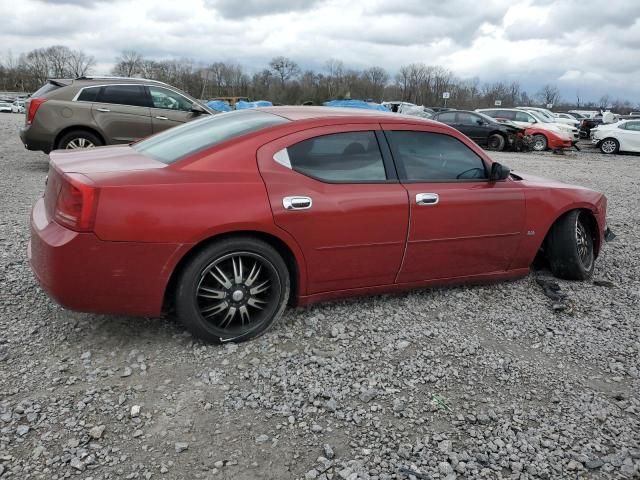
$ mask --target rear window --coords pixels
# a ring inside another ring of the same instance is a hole
[[[60,88],[62,87],[51,82],[48,82],[44,85],[34,93],[31,96],[31,98],[36,98],[41,97],[51,92]]]
[[[87,87],[82,90],[79,95],[77,99],[79,101],[95,102],[97,100],[98,94],[100,91],[100,87]]]
[[[277,125],[287,123],[289,120],[279,116],[253,110],[255,111],[239,111],[213,115],[172,128],[133,145],[135,150],[166,164],[171,164],[189,155],[240,136]]]

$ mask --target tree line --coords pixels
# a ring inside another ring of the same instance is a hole
[[[469,80],[458,79],[448,68],[415,63],[403,66],[394,75],[378,65],[361,70],[348,67],[341,60],[331,59],[319,69],[304,69],[293,59],[283,56],[274,57],[262,70],[251,72],[238,63],[230,62],[199,63],[189,59],[169,60],[152,60],[133,50],[121,51],[110,74],[127,77],[136,76],[162,81],[181,89],[200,99],[230,96],[238,96],[268,100],[278,104],[300,104],[304,102],[319,104],[327,100],[351,98],[376,101],[399,100],[427,106],[444,106],[443,93],[448,92],[447,106],[464,109],[494,106],[497,100],[504,107],[554,104],[554,108],[611,109],[619,113],[626,113],[640,106],[624,99],[615,99],[607,94],[596,101],[584,101],[577,93],[575,99],[562,99],[556,86],[548,84],[533,94],[528,94],[517,81],[484,83],[477,78]],[[15,56],[9,54],[0,60],[0,91],[34,92],[49,78],[73,78],[91,73],[96,63],[94,57],[65,46],[58,45],[37,49]]]

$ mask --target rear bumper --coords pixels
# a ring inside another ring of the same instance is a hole
[[[33,132],[32,125],[25,125],[19,129],[19,135],[22,143],[26,149],[36,151],[42,151],[45,153],[49,153],[52,149],[52,140],[49,136],[43,137]]]
[[[31,220],[31,239],[28,246],[28,255],[32,270],[43,289],[58,303],[64,307],[78,311],[139,316],[157,316],[161,314],[166,285],[184,246],[172,244],[102,241],[92,233],[78,233],[47,220],[43,201],[41,198],[33,208]]]

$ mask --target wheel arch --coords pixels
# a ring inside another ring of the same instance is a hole
[[[586,218],[588,219],[587,226],[594,242],[594,254],[596,258],[599,254],[601,249],[601,237],[599,234],[599,227],[597,218],[591,206],[587,205],[573,205],[567,207],[560,212],[548,226],[546,230],[545,235],[539,246],[538,251],[543,250],[552,228],[557,222],[570,213],[577,210],[586,214]]]
[[[66,127],[56,134],[53,144],[53,149],[57,149],[62,138],[67,134],[73,131],[84,131],[95,135],[101,140],[104,145],[106,145],[105,139],[103,135],[95,129],[91,127],[79,125],[72,126]]]
[[[195,244],[179,258],[172,270],[165,288],[163,299],[163,311],[171,310],[173,301],[172,295],[175,289],[178,278],[185,267],[194,256],[204,248],[216,242],[224,239],[243,236],[255,238],[265,242],[274,248],[282,257],[286,265],[290,275],[291,287],[291,293],[289,299],[289,305],[295,305],[300,294],[305,289],[305,274],[304,265],[299,252],[284,240],[273,233],[257,230],[235,230],[216,234],[203,239]]]

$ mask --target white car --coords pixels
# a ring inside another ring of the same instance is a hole
[[[0,112],[5,113],[12,113],[12,104],[7,102],[2,101],[1,103],[0,101]]]
[[[620,152],[640,152],[640,119],[638,120],[625,120],[612,124],[602,124],[591,130],[591,135],[592,143],[600,148],[601,152],[607,154],[614,154]]]
[[[569,125],[560,124],[551,121],[537,112],[524,110],[515,108],[493,108],[489,109],[476,109],[476,112],[480,112],[495,118],[504,118],[509,120],[517,125],[525,128],[533,126],[543,129],[551,131],[559,135],[575,141],[579,139],[579,132],[577,128],[570,127]]]
[[[568,134],[575,140],[579,140],[579,122],[570,125],[560,121],[551,115],[546,114],[538,110],[525,110],[531,114],[537,119],[541,122],[547,124],[555,125],[559,128],[564,131]]]
[[[25,113],[25,102],[20,100],[16,100],[12,105],[12,112],[15,113]]]
[[[559,117],[549,110],[544,108],[534,107],[516,107],[519,109],[536,112],[539,115],[544,117],[550,121],[556,123],[560,123],[569,125],[573,127],[578,128],[580,123],[577,119],[570,117],[571,118]]]

